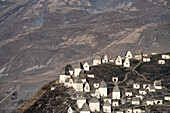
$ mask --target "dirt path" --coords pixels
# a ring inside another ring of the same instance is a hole
[[[139,62],[136,66],[132,68],[132,70],[126,73],[125,76],[124,80],[117,83],[120,84],[126,81],[128,77],[129,74],[131,74],[131,72],[137,71],[135,69],[139,66],[141,66],[139,65],[143,62],[141,61],[139,61]],[[146,79],[146,78],[145,77],[145,79]]]

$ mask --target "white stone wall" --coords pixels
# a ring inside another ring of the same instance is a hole
[[[59,83],[64,83],[65,81],[65,76],[67,75],[60,75],[59,79]]]
[[[79,68],[75,68],[74,71],[74,77],[80,76],[79,75],[81,71],[81,69]]]
[[[170,96],[165,96],[164,98],[165,100],[170,101]]]
[[[94,83],[93,86],[95,88],[99,88],[99,83]]]
[[[100,111],[100,103],[89,103],[89,107],[92,112],[99,111]]]
[[[112,99],[120,99],[120,92],[112,92]]]
[[[128,51],[125,56],[127,58],[132,59],[133,57],[131,52],[129,51]]]
[[[139,93],[143,95],[146,95],[147,93],[147,92],[143,90],[139,90]]]
[[[70,75],[73,75],[74,71],[73,70],[69,70]]]
[[[119,106],[119,102],[117,101],[113,101],[112,104],[112,106]]]
[[[114,82],[118,82],[118,77],[112,77],[112,81]]]
[[[139,89],[140,88],[140,84],[133,84],[133,88],[135,89]]]
[[[78,99],[77,101],[77,105],[80,110],[84,104],[85,102],[86,104],[86,100],[82,100],[84,99],[80,100]]]
[[[65,81],[68,77],[69,78],[71,77],[67,75],[68,76],[64,75],[60,75],[59,78],[59,82],[61,83],[65,83]]]
[[[103,112],[110,113],[111,113],[111,106],[103,106]]]
[[[73,83],[73,87],[76,91],[80,91],[83,92],[83,83]]]
[[[158,60],[158,64],[165,64],[165,60]]]
[[[135,105],[140,105],[140,101],[132,101],[132,104]]]
[[[170,59],[170,56],[168,55],[162,55],[162,59]]]
[[[125,92],[125,95],[128,96],[132,96],[132,92]]]
[[[119,56],[118,56],[115,61],[115,64],[118,65],[122,65],[122,58]]]
[[[101,64],[101,60],[93,60],[93,65],[97,65]]]
[[[143,62],[150,62],[152,60],[149,58],[143,58]]]
[[[86,62],[83,66],[83,67],[85,71],[89,71],[89,64]]]
[[[99,88],[99,92],[101,97],[106,97],[107,95],[107,88]]]
[[[84,92],[90,92],[90,87],[88,83],[86,83],[84,88]]]
[[[130,67],[130,62],[128,58],[126,58],[123,64],[125,68],[126,67]]]

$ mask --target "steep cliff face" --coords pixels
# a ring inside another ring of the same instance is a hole
[[[59,70],[66,64],[73,64],[78,61],[87,61],[93,58],[94,54],[108,54],[109,58],[114,57],[119,54],[123,55],[128,50],[135,51],[140,49],[147,53],[154,52],[160,52],[169,51],[169,45],[170,39],[168,38],[170,33],[169,27],[170,17],[169,8],[170,4],[168,0],[93,0],[14,0],[16,1],[8,0],[0,1],[0,19],[0,73],[0,81],[4,87],[10,86],[15,89],[17,88],[13,86],[29,85],[24,83],[34,81],[33,87],[35,88],[27,98],[30,98],[32,94],[34,94],[41,85],[57,77]],[[7,95],[6,93],[9,89],[1,88],[3,93],[0,96],[3,99]],[[22,92],[26,92],[27,88],[21,88]],[[37,81],[35,81],[36,77]]]

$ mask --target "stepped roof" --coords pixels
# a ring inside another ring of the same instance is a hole
[[[85,79],[86,77],[86,73],[85,75],[84,70],[81,70],[80,75],[79,73],[80,78]]]
[[[101,59],[100,55],[95,55],[94,60],[101,60]]]
[[[99,103],[99,100],[95,97],[93,98],[88,102],[93,103]]]
[[[71,65],[67,65],[66,67],[69,71],[74,69],[72,67]]]
[[[73,82],[76,83],[83,83],[80,77],[78,77],[78,76],[74,78]]]
[[[64,67],[61,72],[60,75],[70,75],[68,68]]]
[[[118,85],[114,86],[113,92],[120,92],[120,90],[118,86],[116,86]]]
[[[90,111],[89,106],[87,103],[84,103],[80,111]]]
[[[100,84],[100,88],[107,88],[107,85],[104,81],[103,79]]]
[[[76,64],[75,67],[76,68],[83,69],[83,66],[81,62],[80,62]]]
[[[110,102],[108,100],[104,102],[104,106],[110,106]]]

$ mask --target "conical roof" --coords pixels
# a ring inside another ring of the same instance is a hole
[[[86,77],[86,73],[85,75],[84,70],[81,70],[80,75],[79,73],[80,78],[85,79]]]
[[[75,67],[76,68],[84,69],[83,68],[83,66],[81,62],[80,62],[76,64]]]
[[[83,83],[80,77],[79,78],[78,76],[74,78],[74,83]]]
[[[113,90],[113,92],[120,92],[120,90],[118,86],[116,85]]]
[[[100,101],[95,97],[93,98],[88,102],[93,103],[98,103]]]
[[[101,59],[100,55],[95,55],[94,60],[101,60]]]
[[[89,106],[87,103],[84,103],[80,111],[90,111]]]
[[[108,100],[104,102],[104,106],[110,106],[110,102]]]
[[[88,62],[85,62],[83,66],[89,66]]]
[[[64,67],[61,72],[60,75],[70,75],[68,68]]]
[[[74,69],[72,67],[71,65],[67,65],[66,67],[69,71]]]
[[[78,98],[78,100],[86,100],[85,96],[82,94],[80,94]]]
[[[107,88],[107,84],[102,80],[100,84],[100,88]]]
[[[106,54],[102,56],[102,60],[103,59],[106,57],[107,59],[107,55]]]

